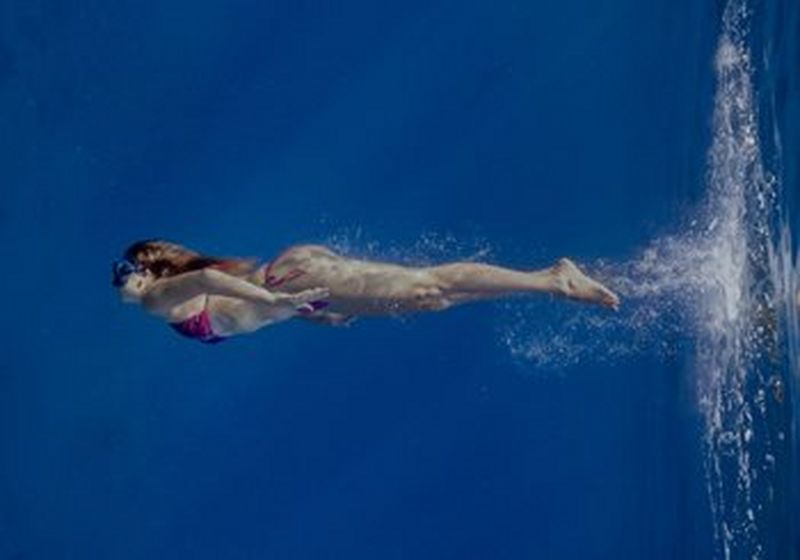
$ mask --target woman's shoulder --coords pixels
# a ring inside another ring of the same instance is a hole
[[[194,296],[178,303],[164,304],[165,298],[157,296],[159,294],[149,293],[142,298],[142,305],[147,312],[160,317],[170,322],[180,322],[200,313],[205,309],[206,305],[207,296],[204,294]]]

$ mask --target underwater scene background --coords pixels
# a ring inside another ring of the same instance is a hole
[[[13,560],[185,558],[553,559],[798,558],[797,416],[800,355],[798,280],[800,6],[791,0],[490,2],[202,2],[7,0],[0,5],[0,216],[5,304],[0,361],[0,558]],[[624,303],[616,314],[545,297],[477,304],[405,319],[365,319],[337,330],[294,321],[210,347],[179,337],[157,320],[121,303],[110,285],[110,264],[131,241],[162,236],[206,253],[271,258],[291,243],[322,242],[353,256],[420,264],[465,258],[534,269],[567,255],[619,291]]]

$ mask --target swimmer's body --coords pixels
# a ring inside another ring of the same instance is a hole
[[[343,325],[359,317],[443,310],[465,302],[498,298],[517,294],[544,293],[616,309],[620,303],[618,297],[604,286],[586,275],[570,260],[562,259],[549,268],[533,271],[521,271],[473,262],[458,262],[426,267],[414,267],[348,258],[320,245],[299,245],[290,247],[271,262],[258,266],[254,260],[208,257],[166,241],[155,239],[135,242],[114,265],[114,283],[124,301],[139,304],[148,312],[165,319],[180,333],[203,342],[217,342],[231,336],[252,332],[268,325],[297,317],[328,325]]]

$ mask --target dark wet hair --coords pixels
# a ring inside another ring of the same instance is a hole
[[[217,268],[233,275],[245,276],[255,271],[257,264],[256,258],[236,258],[209,256],[190,250],[179,244],[160,239],[147,239],[135,242],[124,251],[124,258],[151,272],[157,277],[161,278],[173,276],[209,267]]]

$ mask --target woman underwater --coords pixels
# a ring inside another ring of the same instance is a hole
[[[425,267],[412,267],[347,258],[321,245],[299,245],[290,247],[271,262],[259,266],[255,260],[206,256],[171,242],[153,239],[135,242],[113,266],[113,283],[124,301],[139,304],[148,312],[164,318],[179,333],[206,343],[215,343],[231,336],[252,332],[267,325],[297,317],[328,325],[343,325],[357,317],[443,310],[460,303],[526,293],[545,293],[616,309],[620,303],[618,297],[604,286],[586,275],[570,260],[562,259],[550,268],[534,271],[519,271],[480,263],[458,262]]]

